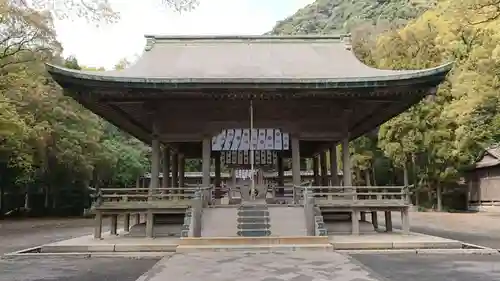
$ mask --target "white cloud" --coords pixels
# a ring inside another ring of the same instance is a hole
[[[142,52],[145,43],[144,34],[172,34],[199,35],[216,34],[220,35],[237,34],[261,34],[271,29],[276,22],[293,13],[298,9],[314,1],[312,0],[201,0],[200,6],[193,12],[180,14],[166,9],[161,6],[161,0],[111,0],[113,6],[121,15],[121,20],[115,24],[96,27],[81,19],[73,21],[56,21],[56,28],[59,40],[63,44],[65,56],[75,55],[81,65],[111,68],[123,57],[132,58]]]

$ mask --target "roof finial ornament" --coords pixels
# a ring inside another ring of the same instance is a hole
[[[145,51],[149,51],[153,48],[155,43],[156,43],[156,38],[154,37],[147,37],[147,43],[146,41]]]
[[[342,41],[345,45],[345,49],[350,51],[351,49],[352,51],[352,41],[351,34],[344,34],[346,35],[342,35],[341,38]]]

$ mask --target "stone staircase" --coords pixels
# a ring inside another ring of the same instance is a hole
[[[268,208],[266,204],[253,203],[247,203],[241,205],[238,209],[237,216],[237,229],[238,227],[237,235],[241,237],[256,237],[269,236],[271,235],[270,216]]]

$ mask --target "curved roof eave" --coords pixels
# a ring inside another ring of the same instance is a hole
[[[253,78],[188,78],[138,77],[122,75],[118,75],[118,71],[101,72],[83,71],[70,69],[46,63],[47,71],[53,76],[56,75],[76,79],[78,79],[72,83],[84,85],[88,82],[101,83],[126,83],[130,87],[147,87],[162,88],[161,85],[169,87],[182,88],[183,84],[188,88],[192,87],[197,88],[201,86],[212,86],[223,83],[226,87],[262,84],[291,84],[299,87],[313,84],[317,88],[332,88],[363,87],[384,86],[389,85],[393,82],[401,82],[408,81],[405,84],[411,85],[415,81],[435,76],[445,76],[452,68],[455,62],[448,62],[437,67],[400,73],[396,70],[392,73],[378,76],[352,77],[316,78],[261,78],[257,77]],[[125,69],[122,73],[126,73]]]

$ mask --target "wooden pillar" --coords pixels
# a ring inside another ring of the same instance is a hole
[[[320,159],[321,177],[321,185],[326,186],[328,186],[328,181],[329,183],[328,176],[328,167],[327,162],[328,151],[322,151],[320,155]]]
[[[232,199],[233,191],[234,190],[236,190],[236,182],[237,184],[236,175],[236,171],[233,167],[231,170],[231,184],[230,188],[228,192],[228,197],[230,201]]]
[[[378,216],[376,211],[372,211],[371,214],[371,221],[374,228],[376,231],[378,228]]]
[[[95,217],[94,220],[94,238],[97,239],[101,239],[102,237],[102,214],[100,211],[96,211]]]
[[[141,222],[141,214],[139,213],[137,213],[135,217],[136,224],[140,224]]]
[[[214,192],[217,199],[222,197],[221,190],[221,159],[220,152],[215,154],[215,171],[214,188]]]
[[[130,213],[128,213],[124,215],[124,230],[127,232],[129,232],[130,228]]]
[[[318,156],[313,156],[312,159],[312,164],[314,183],[313,185],[316,186],[322,185],[320,184],[319,167],[319,161]]]
[[[160,153],[161,155],[159,138],[154,136],[152,143],[151,167],[151,174],[150,185],[148,191],[148,201],[154,200],[153,199],[153,193],[155,193],[159,187],[159,183],[160,161]]]
[[[178,156],[178,171],[179,193],[182,194],[183,194],[184,183],[185,179],[185,159],[184,155],[179,153]],[[183,199],[183,197],[180,197],[180,199]]]
[[[296,186],[300,186],[301,182],[300,167],[300,143],[298,138],[293,136],[292,136],[291,140],[292,158],[292,177],[293,185]],[[294,188],[294,203],[298,203],[298,196],[297,192],[299,191],[298,189]]]
[[[351,165],[349,149],[349,138],[347,137],[342,140],[342,154],[343,174],[343,180],[344,186],[352,186],[352,180]]]
[[[154,215],[152,211],[150,210],[148,210],[146,214],[146,237],[149,238],[153,238],[154,228]]]
[[[402,228],[404,236],[405,235],[409,235],[410,233],[410,229],[409,212],[409,207],[405,208],[403,208],[403,210],[401,212]]]
[[[177,194],[179,185],[178,178],[179,174],[178,173],[178,169],[179,161],[177,152],[173,152],[172,155],[171,159],[172,159],[171,167],[172,173],[172,181],[171,183],[172,193]]]
[[[334,186],[338,186],[339,184],[338,172],[337,155],[337,147],[335,143],[333,143],[330,148],[329,153],[330,151],[330,169],[331,185]]]
[[[393,228],[392,224],[392,220],[391,211],[386,211],[384,212],[385,216],[386,231],[388,232],[392,232]]]
[[[170,184],[169,182],[170,180],[170,148],[167,146],[165,146],[163,152],[163,160],[162,171],[163,175],[162,182],[162,188],[168,188]]]
[[[210,176],[211,156],[211,139],[206,137],[203,139],[202,148],[202,176],[203,174],[202,181],[202,186],[205,187],[209,187],[210,185]]]
[[[358,217],[359,211],[355,210],[353,210],[351,215],[352,225],[352,235],[359,235],[360,230],[359,225],[359,221]]]
[[[280,194],[282,196],[284,196],[284,164],[283,157],[282,153],[278,153],[277,163],[278,177],[278,187],[279,185],[278,194]]]

